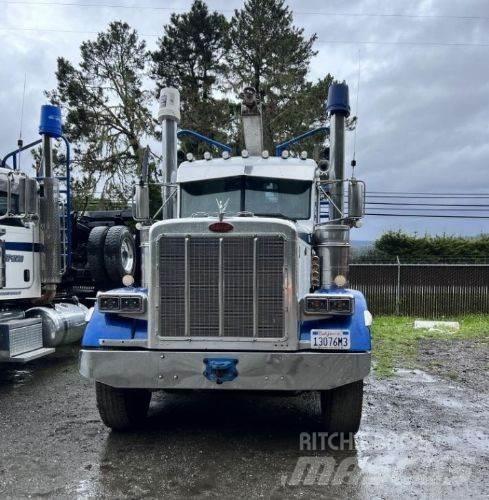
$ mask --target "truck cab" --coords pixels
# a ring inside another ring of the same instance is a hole
[[[345,181],[341,165],[332,161],[327,178],[323,169],[305,154],[293,157],[286,152],[272,157],[255,143],[233,158],[227,151],[215,159],[208,152],[203,159],[195,160],[192,155],[170,172],[173,206],[166,210],[172,216],[156,222],[139,217],[143,279],[140,287],[133,286],[131,276],[126,281],[127,287],[100,293],[84,336],[80,360],[80,373],[96,382],[97,402],[102,420],[112,429],[121,430],[139,425],[147,412],[152,390],[191,390],[278,391],[289,392],[316,391],[320,392],[324,427],[329,432],[356,433],[360,423],[364,379],[370,371],[370,315],[362,293],[347,288],[348,272],[349,231],[359,218],[357,214],[344,214],[343,189],[347,183],[358,203],[357,180]],[[327,199],[342,213],[340,218],[322,220],[322,207]],[[168,107],[174,90],[164,100],[164,120],[177,122],[179,115]],[[172,123],[164,123],[163,138],[171,136]],[[146,199],[143,181],[135,203]],[[164,152],[176,148],[176,144],[164,144]],[[245,129],[245,138],[258,136]],[[143,207],[135,213],[147,214]]]

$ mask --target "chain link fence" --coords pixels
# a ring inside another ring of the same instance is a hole
[[[410,264],[398,262],[396,263],[358,263],[350,265],[350,281],[351,287],[362,291],[366,297],[371,311],[375,314],[391,314],[421,316],[427,318],[469,314],[489,314],[489,264]]]

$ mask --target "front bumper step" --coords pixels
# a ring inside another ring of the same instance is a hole
[[[34,350],[13,356],[5,358],[0,358],[0,362],[25,363],[29,362],[36,359],[46,356],[55,352],[55,348],[41,348]]]
[[[80,373],[84,376],[114,387],[129,388],[164,389],[270,390],[298,391],[315,390],[325,390],[344,385],[365,378],[370,371],[371,357],[370,352],[357,353],[335,352],[259,352],[179,351],[83,349],[80,353]],[[206,376],[206,360],[211,359],[235,360],[237,375],[226,380],[221,379],[219,383]]]

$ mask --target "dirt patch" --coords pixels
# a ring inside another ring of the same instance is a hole
[[[425,370],[429,372],[451,380],[456,381],[483,393],[489,393],[489,339],[458,340],[422,339],[419,344],[417,358],[417,364]]]

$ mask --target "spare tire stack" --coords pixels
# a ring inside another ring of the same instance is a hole
[[[116,225],[111,227],[103,226],[94,227],[90,232],[88,239],[87,250],[87,261],[90,272],[97,289],[104,290],[122,286],[122,278],[129,274],[134,276],[136,272],[137,257],[134,237],[130,231],[126,226]]]

